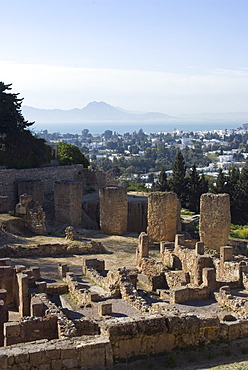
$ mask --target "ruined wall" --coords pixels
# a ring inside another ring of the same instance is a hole
[[[26,369],[78,369],[104,369],[113,365],[112,347],[109,340],[101,336],[86,337],[82,336],[71,339],[57,340],[56,339],[50,342],[44,340],[26,344],[22,347],[18,346],[19,347],[10,346],[0,349],[0,369],[7,369],[15,368]]]
[[[63,244],[41,244],[38,246],[29,246],[27,247],[19,245],[17,246],[10,246],[6,245],[0,249],[0,258],[5,257],[25,257],[48,256],[64,255],[73,254],[82,255],[87,254],[104,253],[107,251],[104,247],[100,242],[88,241],[81,242],[73,241],[75,242],[70,242]],[[0,280],[1,278],[1,267],[0,269]]]
[[[56,220],[63,223],[68,223],[69,225],[76,226],[80,225],[82,218],[82,192],[83,188],[81,182],[71,181],[55,181],[54,188],[55,217]]]
[[[123,235],[127,230],[128,204],[127,191],[126,187],[107,186],[99,189],[100,201],[100,227],[103,232],[109,234],[119,235]]]
[[[53,192],[54,186],[54,182],[57,180],[74,180],[74,176],[83,169],[83,165],[77,165],[63,166],[45,167],[41,168],[21,169],[0,169],[0,195],[9,196],[10,204],[10,208],[14,209],[15,204],[18,202],[18,198],[17,183],[24,180],[41,180],[44,187],[44,194]]]
[[[41,318],[35,317],[26,317],[19,322],[8,322],[4,323],[4,345],[6,346],[25,342],[29,342],[41,339],[46,339],[50,340],[59,338],[58,337],[57,322],[57,318],[54,314],[54,316],[49,316]]]
[[[201,196],[200,203],[200,218],[199,229],[200,239],[204,244],[206,248],[220,250],[220,247],[228,244],[228,238],[230,230],[231,221],[230,206],[230,199],[229,194],[216,194],[206,193]]]
[[[171,192],[166,193],[162,192],[155,192],[148,195],[148,222],[147,233],[150,240],[159,241],[174,241],[175,236],[177,231],[178,219],[178,202],[176,194]]]

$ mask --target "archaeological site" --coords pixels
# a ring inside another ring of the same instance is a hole
[[[229,237],[231,221],[229,194],[208,194],[201,195],[200,214],[189,218],[181,216],[181,204],[173,192],[128,193],[126,188],[118,185],[115,179],[99,171],[79,165],[19,170],[13,169],[0,171],[0,369],[110,369],[122,359],[171,352],[176,348],[185,348],[192,345],[209,344],[213,341],[230,341],[248,337],[248,260],[246,256],[247,244]]]

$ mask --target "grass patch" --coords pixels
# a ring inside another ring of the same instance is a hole
[[[248,239],[248,225],[236,225],[232,224],[230,229],[230,236],[234,238],[243,239]]]
[[[181,215],[186,215],[193,216],[194,214],[194,212],[184,209],[181,210]]]

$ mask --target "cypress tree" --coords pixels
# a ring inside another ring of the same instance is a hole
[[[175,160],[173,164],[173,171],[172,176],[170,180],[170,187],[172,191],[176,193],[178,197],[181,202],[182,206],[186,207],[187,189],[187,181],[185,176],[186,174],[186,167],[185,163],[184,158],[180,150],[178,150],[176,154]]]
[[[158,182],[156,184],[155,189],[156,191],[160,191],[164,192],[169,191],[169,185],[167,179],[167,175],[165,171],[164,167],[162,167],[161,172],[160,171]]]
[[[200,207],[200,197],[202,189],[201,180],[199,175],[197,172],[195,164],[193,166],[190,174],[188,180],[187,208],[196,213],[199,213]]]

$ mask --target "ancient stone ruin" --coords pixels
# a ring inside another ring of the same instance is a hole
[[[158,192],[149,194],[148,198],[132,195],[136,205],[132,206],[126,188],[106,183],[100,174],[94,187],[93,180],[97,178],[96,172],[89,170],[90,175],[87,181],[87,171],[80,172],[78,167],[74,167],[73,171],[67,176],[64,168],[61,173],[54,171],[53,184],[42,183],[42,176],[38,176],[32,181],[14,181],[20,192],[18,202],[13,203],[12,194],[2,193],[2,211],[12,206],[12,215],[4,216],[1,225],[1,238],[18,238],[13,232],[20,219],[35,233],[47,239],[34,245],[16,242],[1,244],[0,257],[0,368],[75,369],[109,368],[117,361],[137,356],[156,354],[201,343],[208,344],[212,341],[225,341],[248,337],[248,260],[244,248],[238,248],[228,237],[230,225],[230,200],[226,194],[203,194],[201,199],[199,238],[186,230],[180,216],[180,204],[175,194]],[[123,251],[130,254],[130,266],[123,266],[121,257],[110,267],[108,248],[103,246],[108,236],[118,251],[119,241]],[[52,221],[62,230],[55,241],[55,235],[45,237],[47,219],[50,234]],[[39,264],[39,258],[49,258],[49,264],[43,271]],[[140,234],[130,236],[128,232],[135,223]],[[136,242],[136,252],[128,243],[129,238]],[[87,189],[94,189],[99,198],[93,197],[91,191],[87,194]],[[42,194],[38,201],[36,191],[39,187]],[[90,226],[87,231],[82,226],[87,222]]]
[[[179,202],[175,193],[169,192],[155,192],[149,194],[148,199],[148,223],[147,232],[150,240],[161,241],[165,240],[169,241],[173,241],[178,230],[180,230],[180,206]]]
[[[103,232],[108,234],[123,235],[127,230],[128,206],[127,191],[125,187],[111,186],[107,186],[100,189],[100,227]]]
[[[213,249],[219,250],[221,246],[228,244],[228,237],[230,230],[231,221],[230,206],[230,199],[229,194],[214,194],[208,193],[202,195],[200,201],[200,218],[199,229],[200,239],[206,247]]]

